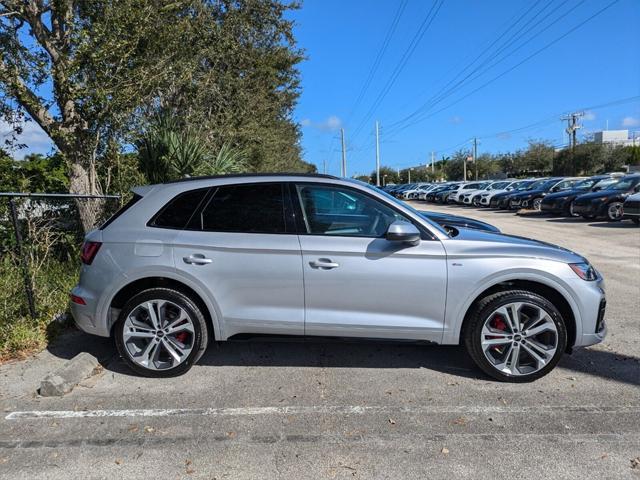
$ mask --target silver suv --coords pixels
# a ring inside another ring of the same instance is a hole
[[[520,382],[537,379],[552,370],[566,350],[601,342],[605,335],[604,313],[605,297],[602,278],[582,256],[561,248],[529,239],[462,228],[447,232],[406,204],[367,184],[320,175],[250,175],[201,178],[136,188],[133,199],[102,227],[88,234],[83,247],[80,280],[70,296],[73,315],[79,327],[90,334],[114,337],[120,355],[133,370],[145,376],[166,377],[184,373],[201,357],[210,340],[223,341],[245,334],[351,337],[412,340],[451,345],[463,343],[481,370],[500,380]]]

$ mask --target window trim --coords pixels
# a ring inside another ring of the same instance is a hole
[[[191,221],[193,217],[199,210],[204,202],[210,194],[212,187],[209,186],[182,191],[174,196],[163,205],[161,209],[156,212],[146,224],[147,227],[157,228],[171,230],[185,230],[187,226]],[[156,225],[155,222],[165,211],[170,205],[180,197],[187,194],[190,194],[197,191],[206,191],[204,195],[190,216],[182,227],[176,227]]]
[[[300,219],[306,220],[297,188],[298,185],[307,185],[338,189],[345,189],[359,194],[381,203],[398,214],[405,218],[419,230],[421,234],[421,240],[438,240],[436,236],[420,223],[406,213],[402,211],[394,205],[364,190],[353,187],[349,185],[307,181],[290,181],[289,193],[292,197],[292,203],[294,207],[297,230],[297,235],[315,236],[319,236],[327,238],[355,238],[378,239],[384,239],[385,235],[380,236],[358,235],[345,235],[335,234],[329,235],[321,233],[309,233],[305,224]],[[294,195],[298,200],[297,202],[293,200]]]

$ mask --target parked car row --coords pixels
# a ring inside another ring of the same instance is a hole
[[[640,174],[610,173],[588,177],[555,177],[457,182],[403,184],[383,187],[388,194],[404,200],[422,200],[429,202],[444,204],[453,204],[511,210],[529,209],[550,214],[614,221],[629,219],[638,225],[640,221]]]

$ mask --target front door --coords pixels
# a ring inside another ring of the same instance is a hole
[[[389,225],[395,221],[412,221],[384,202],[357,189],[318,183],[300,183],[290,190],[303,218],[300,237],[305,290],[305,335],[364,337],[440,341],[443,330],[447,278],[444,248],[439,240],[423,240],[415,246],[385,240],[385,234]]]

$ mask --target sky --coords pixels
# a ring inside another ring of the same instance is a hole
[[[625,128],[640,135],[640,0],[304,0],[301,8],[287,14],[295,23],[294,34],[307,59],[300,64],[301,94],[293,119],[301,124],[303,158],[331,174],[340,174],[340,127],[345,129],[348,175],[369,174],[375,167],[374,121],[379,120],[381,164],[399,169],[429,163],[432,151],[437,159],[471,146],[471,137],[478,136],[478,153],[511,151],[525,147],[529,139],[544,139],[560,147],[568,142],[560,116],[569,112],[583,110],[581,136],[607,128]],[[27,122],[20,140],[29,147],[16,153],[17,158],[31,152],[50,153],[53,145],[34,122]],[[0,123],[0,137],[10,131],[10,125]]]
[[[289,15],[296,23],[294,32],[300,47],[305,50],[306,60],[300,64],[302,93],[294,117],[302,125],[304,158],[331,174],[340,174],[340,127],[345,129],[348,175],[369,174],[375,167],[374,121],[379,120],[381,165],[403,168],[427,163],[434,151],[436,159],[471,146],[470,138],[478,136],[478,152],[506,152],[526,147],[528,139],[545,139],[558,146],[568,143],[561,116],[572,111],[585,110],[580,137],[601,129],[628,129],[640,133],[640,0],[619,0],[609,7],[611,0],[446,0],[440,5],[440,0],[305,0],[301,9]]]

